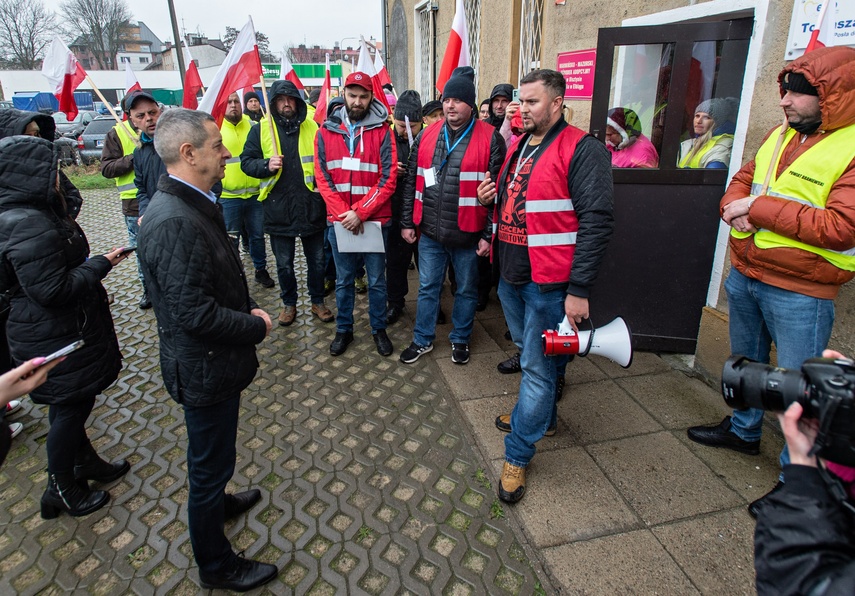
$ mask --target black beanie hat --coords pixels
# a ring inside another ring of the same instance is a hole
[[[243,102],[245,106],[250,99],[255,99],[260,102],[261,101],[259,96],[256,92],[252,91],[248,91],[250,92],[245,93],[243,98]]]
[[[811,85],[803,74],[798,72],[788,72],[783,77],[781,81],[781,87],[784,92],[789,91],[809,95],[818,96],[818,91],[815,86]]]
[[[420,94],[414,90],[405,90],[400,95],[397,100],[394,110],[394,119],[404,121],[406,117],[412,122],[421,121],[422,117],[422,108]]]
[[[442,110],[442,102],[438,100],[431,100],[424,104],[422,108],[422,112],[423,116],[428,116],[434,112],[438,110]]]
[[[474,82],[475,72],[473,68],[468,66],[455,68],[451,76],[446,83],[442,93],[443,99],[448,98],[453,98],[462,101],[476,109],[476,95]]]

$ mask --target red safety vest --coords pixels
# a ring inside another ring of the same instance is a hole
[[[528,251],[531,265],[532,281],[538,284],[547,284],[568,282],[572,265],[578,228],[578,219],[569,193],[568,176],[573,155],[577,144],[587,133],[573,126],[567,126],[557,136],[535,162],[529,175],[525,204]],[[521,137],[509,151],[501,171],[502,188],[508,183],[507,177],[510,170],[510,162],[517,148],[526,137]],[[492,242],[494,247],[497,238],[498,204],[494,209]]]
[[[491,144],[494,128],[480,121],[476,121],[471,132],[471,136],[461,161],[458,196],[458,226],[462,232],[478,232],[483,230],[486,224],[487,208],[480,204],[477,197],[477,189],[489,168]],[[440,137],[444,123],[439,122],[422,131],[417,162],[418,168],[417,172],[413,219],[413,223],[418,226],[422,219],[425,184],[424,171],[432,167],[436,145]]]

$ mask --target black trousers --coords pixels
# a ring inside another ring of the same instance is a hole
[[[76,455],[80,448],[88,442],[85,428],[86,422],[94,406],[95,396],[73,404],[54,404],[49,407],[49,416],[50,427],[46,442],[48,461],[48,472],[53,473],[73,472]]]
[[[405,298],[408,292],[408,268],[417,247],[417,243],[410,244],[402,238],[400,223],[393,220],[390,226],[386,250],[386,264],[387,298],[388,303],[403,308],[405,303]]]

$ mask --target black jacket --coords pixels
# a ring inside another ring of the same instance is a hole
[[[488,123],[495,127],[497,129],[501,128],[505,118],[504,116],[498,116],[493,112],[492,105],[493,100],[497,97],[505,97],[511,102],[513,98],[513,85],[506,83],[501,84],[497,84],[491,92],[489,99],[489,106],[488,110],[489,114]]]
[[[295,119],[287,121],[278,114],[271,112],[279,137],[280,147],[283,157],[283,171],[270,193],[262,202],[264,214],[264,229],[266,233],[293,237],[321,232],[326,229],[326,207],[321,193],[310,191],[304,183],[298,145],[301,124],[307,117],[306,104],[296,86],[289,81],[278,80],[272,84],[270,99],[271,105],[275,105],[276,97],[282,95],[296,98],[297,112]],[[250,130],[241,157],[241,168],[247,175],[261,179],[270,178],[274,173],[267,168],[268,160],[264,156],[260,142],[261,126],[269,126],[265,121]]]
[[[480,239],[490,239],[490,234],[478,232],[461,232],[458,225],[459,179],[461,161],[472,137],[471,131],[455,148],[447,163],[438,175],[437,184],[423,191],[423,213],[420,227],[421,233],[446,246],[461,248],[475,247]],[[420,133],[411,148],[403,200],[403,208],[401,218],[401,228],[414,228],[413,215],[419,149],[422,133]],[[505,143],[498,131],[493,131],[490,149],[489,171],[493,180],[497,177],[505,157],[506,149]],[[432,164],[437,168],[447,156],[447,148],[444,139],[444,134],[440,134],[435,149]],[[468,124],[455,131],[449,130],[451,142],[467,128]],[[447,126],[437,122],[436,126]],[[473,119],[477,117],[477,113],[473,113]]]
[[[56,123],[50,115],[13,109],[1,109],[0,114],[0,139],[15,135],[23,135],[27,126],[31,121],[35,121],[39,127],[41,137],[49,141],[54,142],[56,135]],[[78,189],[73,185],[64,173],[60,170],[59,175],[60,183],[65,200],[68,214],[75,220],[79,214],[83,200]]]
[[[166,174],[166,168],[159,156],[155,151],[153,139],[142,133],[140,137],[140,146],[134,150],[132,159],[135,173],[134,183],[138,190],[137,199],[139,215],[144,215],[149,203],[156,192],[159,179]]]
[[[758,514],[755,536],[755,563],[757,592],[761,595],[783,595],[808,594],[817,596],[848,595],[855,594],[855,517],[835,499],[817,469],[805,466],[789,465],[784,468],[785,485],[765,500]]]
[[[393,128],[393,134],[396,145],[396,151],[398,162],[404,166],[398,168],[398,181],[395,191],[391,197],[392,219],[393,222],[400,223],[402,214],[406,178],[408,169],[410,149],[409,140],[406,134],[401,138]]]
[[[228,237],[219,207],[203,195],[180,181],[165,176],[159,181],[158,189],[149,206],[138,236],[138,255],[158,323],[161,370],[166,388],[175,400],[184,405],[197,407],[210,405],[236,396],[252,381],[258,367],[255,348],[266,336],[266,327],[262,318],[249,314],[256,305],[249,295],[243,267],[236,249]]]
[[[83,231],[67,213],[61,196],[56,192],[57,152],[52,143],[32,137],[16,136],[0,141],[0,250],[3,256],[3,276],[11,285],[16,280],[20,287],[13,295],[6,330],[13,361],[18,364],[35,357],[44,356],[82,338],[85,342],[84,347],[72,353],[52,371],[45,384],[30,393],[34,402],[45,404],[68,404],[93,398],[115,381],[121,368],[121,356],[105,291],[100,281],[111,271],[111,263],[103,256],[89,257],[89,246]]]

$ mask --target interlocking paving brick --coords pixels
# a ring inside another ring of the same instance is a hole
[[[412,367],[378,356],[367,330],[367,298],[356,297],[356,340],[342,357],[332,358],[327,349],[335,329],[308,315],[310,301],[305,293],[299,298],[297,323],[288,328],[277,327],[259,347],[260,374],[242,396],[235,475],[228,490],[261,487],[263,502],[244,516],[227,524],[226,531],[236,550],[247,549],[247,556],[279,565],[281,573],[262,593],[330,594],[347,592],[470,594],[519,591],[518,585],[534,586],[538,580],[529,560],[514,557],[514,532],[506,522],[489,518],[493,497],[473,473],[484,466],[471,447],[437,363],[430,358]],[[132,472],[106,488],[112,495],[110,506],[87,517],[41,520],[38,504],[46,482],[44,444],[48,430],[46,409],[26,402],[19,416],[26,430],[14,443],[0,477],[0,592],[63,594],[68,592],[197,594],[199,590],[186,524],[186,435],[182,410],[166,393],[159,370],[157,332],[153,312],[137,309],[140,289],[133,261],[115,268],[103,283],[114,299],[112,312],[125,359],[118,381],[99,398],[87,425],[90,439],[105,457],[130,460]],[[80,222],[96,255],[120,243],[126,234],[115,190],[87,191]],[[279,311],[278,288],[264,290],[249,277],[252,296],[271,314]],[[411,328],[399,323],[388,331],[398,349],[411,341]],[[301,291],[305,292],[305,266],[297,250]],[[482,330],[477,337],[493,343]],[[269,250],[269,268],[276,270]]]

